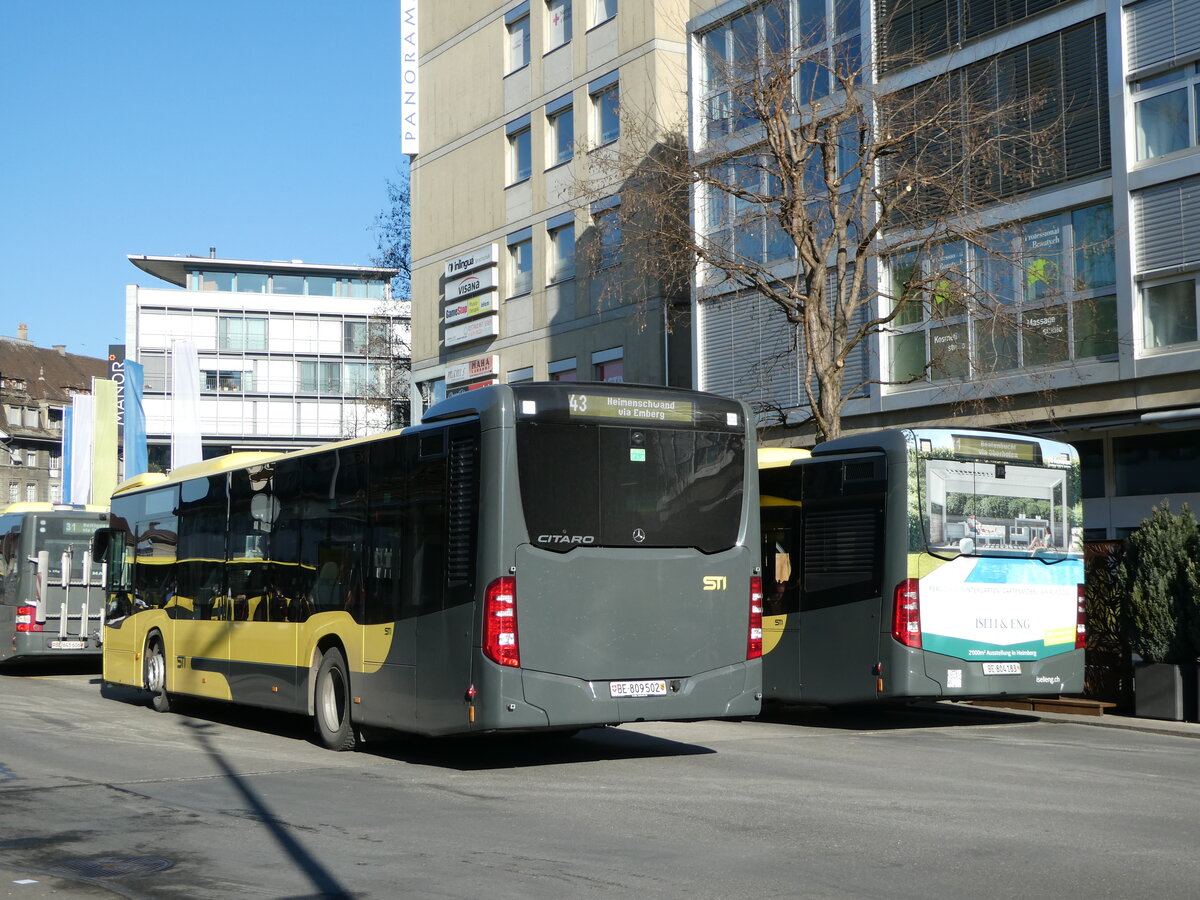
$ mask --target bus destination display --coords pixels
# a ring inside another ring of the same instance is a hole
[[[649,421],[690,423],[694,421],[694,407],[692,402],[673,399],[612,396],[608,395],[583,393],[570,393],[568,397],[568,406],[571,417],[584,417],[644,422]]]

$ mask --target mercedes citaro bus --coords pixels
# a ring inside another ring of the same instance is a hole
[[[110,569],[103,679],[149,690],[155,709],[167,710],[177,695],[213,698],[312,715],[320,741],[332,749],[351,749],[364,728],[394,729],[430,735],[573,728],[636,721],[754,715],[761,701],[761,600],[754,428],[745,404],[696,392],[615,384],[532,383],[472,390],[437,403],[416,427],[281,455],[237,454],[124,483],[112,498],[112,526],[102,537]]]

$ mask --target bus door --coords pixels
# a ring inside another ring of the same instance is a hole
[[[800,700],[817,703],[847,703],[874,699],[883,609],[882,585],[886,478],[885,456],[881,453],[830,460],[813,460],[802,463],[803,485],[799,634]]]
[[[762,565],[764,598],[763,617],[763,664],[764,696],[773,699],[800,700],[799,632],[799,599],[801,506],[799,501],[765,494],[761,496]],[[800,475],[796,469],[794,479],[798,486]],[[759,479],[767,481],[767,472],[762,472]],[[768,470],[774,476],[778,470]]]

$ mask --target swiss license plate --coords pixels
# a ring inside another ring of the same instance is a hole
[[[1018,662],[1008,662],[992,663],[984,662],[982,665],[984,675],[1021,675],[1021,664]]]
[[[658,696],[665,696],[667,692],[667,686],[665,680],[640,680],[638,681],[616,681],[610,682],[610,696],[614,698],[632,698]]]
[[[86,648],[86,642],[79,640],[56,640],[50,642],[50,649],[71,650],[81,650]]]

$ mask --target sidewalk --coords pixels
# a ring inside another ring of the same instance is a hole
[[[1200,739],[1200,723],[1178,722],[1106,713],[1098,715],[1022,709],[1013,709],[995,706],[973,706],[967,701],[940,701],[932,705],[980,710],[985,709],[990,713],[1026,718],[1034,718],[1050,722],[1112,728]]]

